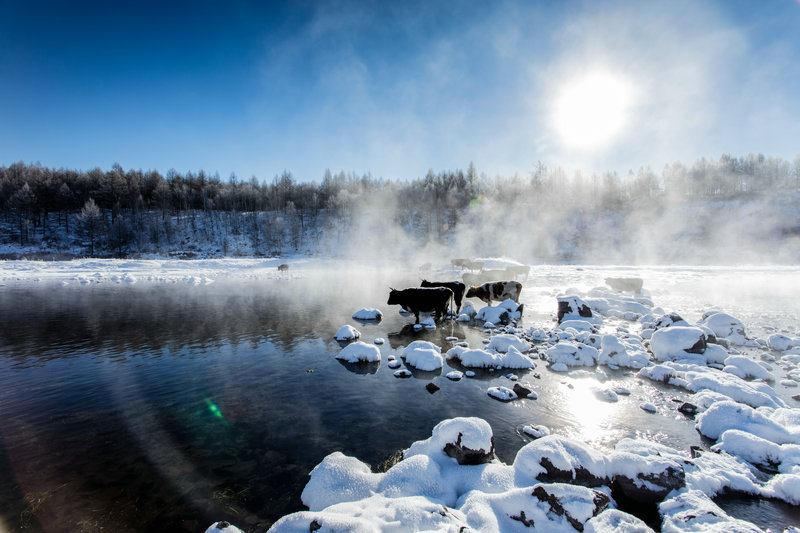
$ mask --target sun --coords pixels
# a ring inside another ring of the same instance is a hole
[[[554,125],[564,144],[570,147],[585,150],[594,150],[606,147],[623,131],[627,123],[633,102],[633,86],[624,76],[605,71],[597,71],[588,73],[574,79],[563,87],[556,99],[554,111]]]

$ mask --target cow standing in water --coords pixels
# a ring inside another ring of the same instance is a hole
[[[456,313],[460,312],[462,302],[466,287],[464,283],[456,281],[450,282],[430,282],[423,279],[421,283],[421,287],[431,288],[434,287],[446,287],[453,291],[453,297],[456,308]]]
[[[471,286],[466,293],[466,298],[477,298],[491,306],[493,300],[502,301],[510,298],[519,304],[519,298],[522,288],[522,284],[516,281],[499,281],[495,282],[490,282],[477,286]]]
[[[410,288],[402,290],[390,289],[390,294],[386,305],[399,305],[407,312],[414,314],[415,318],[415,324],[419,324],[419,316],[420,312],[434,312],[436,321],[446,314],[450,301],[453,297],[453,291],[445,287],[437,287],[435,288]]]

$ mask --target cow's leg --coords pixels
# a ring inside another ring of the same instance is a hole
[[[413,313],[414,311],[415,320],[415,324],[419,324],[419,310],[414,310]]]

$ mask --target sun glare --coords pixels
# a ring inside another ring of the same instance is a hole
[[[563,87],[556,101],[554,116],[554,125],[564,143],[570,147],[588,150],[599,149],[609,144],[622,132],[626,124],[633,97],[632,85],[623,77],[606,72],[593,72],[580,77]]]

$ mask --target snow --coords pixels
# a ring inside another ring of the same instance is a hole
[[[364,362],[368,363],[375,362],[380,362],[381,358],[380,350],[377,346],[368,344],[360,341],[357,341],[348,345],[340,351],[336,358],[351,363],[355,363]]]
[[[640,408],[645,411],[648,412],[653,413],[657,412],[657,408],[653,403],[647,402],[643,402],[645,403],[640,404]]]
[[[364,308],[360,310],[355,312],[352,316],[353,319],[360,320],[368,321],[375,320],[379,320],[383,317],[383,313],[380,310],[372,308]]]
[[[512,390],[506,387],[500,386],[496,387],[490,387],[487,391],[488,395],[492,397],[501,401],[509,401],[513,400],[518,399],[518,395]]]
[[[524,434],[535,439],[541,438],[551,434],[551,430],[547,427],[543,425],[528,425],[524,426],[522,430]]]
[[[360,338],[361,334],[358,330],[353,327],[349,325],[344,325],[334,334],[334,339],[338,341],[349,341]]]
[[[703,492],[696,490],[682,492],[659,505],[659,511],[663,518],[662,533],[694,532],[745,533],[762,533],[759,528],[747,522],[730,517]]]
[[[724,432],[730,429],[742,430],[777,444],[800,444],[800,423],[782,417],[782,409],[755,409],[751,406],[733,401],[719,401],[714,403],[704,412],[698,415],[696,419],[696,427],[699,432],[710,439],[716,440],[720,438]]]
[[[598,358],[598,364],[616,367],[620,367],[638,369],[644,368],[650,364],[650,356],[643,344],[640,340],[632,338],[622,338],[610,334],[601,336],[601,346]]]
[[[535,368],[535,364],[532,360],[522,354],[513,346],[508,346],[507,352],[503,353],[498,353],[486,350],[465,348],[461,346],[455,346],[446,352],[447,358],[459,360],[462,365],[469,368],[491,368],[498,369],[502,368],[517,369]]]
[[[584,529],[584,533],[607,533],[611,532],[618,533],[654,533],[654,531],[641,520],[631,515],[615,509],[609,509],[586,522]]]
[[[723,371],[731,373],[743,379],[753,379],[772,380],[772,374],[763,366],[757,362],[744,356],[731,356],[724,360],[724,366]]]
[[[240,529],[233,525],[226,522],[216,522],[206,529],[205,533],[244,533]]]
[[[431,342],[418,340],[413,342],[406,347],[401,354],[401,356],[407,364],[423,371],[434,371],[442,368],[444,362],[440,348]]]
[[[598,350],[590,346],[568,342],[560,342],[546,351],[546,359],[553,364],[552,369],[557,365],[563,365],[568,367],[577,366],[596,366],[598,358]]]
[[[710,312],[703,317],[699,324],[704,325],[711,329],[718,338],[723,338],[736,345],[744,345],[747,341],[744,324],[739,320],[725,313],[719,312]]]
[[[514,348],[520,352],[525,353],[531,349],[531,345],[526,341],[513,334],[499,334],[491,337],[489,345],[487,347],[488,350],[493,350],[500,353],[507,353],[512,346]]]
[[[650,340],[650,348],[656,361],[690,360],[706,362],[702,354],[706,348],[706,334],[698,327],[672,326],[670,327],[656,330]]]

